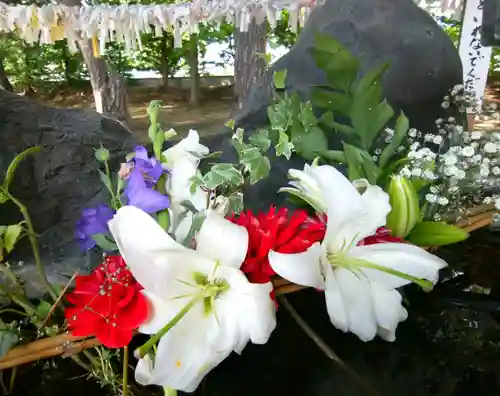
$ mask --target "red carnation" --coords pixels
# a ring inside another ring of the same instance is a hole
[[[234,223],[246,227],[249,237],[249,244],[246,258],[241,269],[252,283],[264,283],[269,282],[272,276],[276,275],[269,264],[268,255],[270,250],[282,253],[297,253],[304,252],[316,242],[321,241],[324,237],[326,227],[323,221],[310,217],[305,210],[295,210],[290,217],[288,209],[282,208],[278,210],[273,206],[267,213],[260,213],[257,217],[250,211],[243,212],[237,217],[233,216],[229,219]]]
[[[89,275],[82,275],[76,277],[74,290],[66,296],[67,300],[72,306],[65,309],[65,315],[67,319],[69,328],[74,336],[95,336],[105,346],[111,348],[120,348],[129,344],[132,338],[133,331],[146,321],[149,311],[149,306],[147,301],[140,291],[142,288],[133,277],[121,256],[107,256],[104,262],[100,265]]]

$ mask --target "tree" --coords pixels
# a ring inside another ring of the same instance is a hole
[[[195,106],[199,104],[200,94],[200,87],[199,64],[199,52],[198,35],[193,33],[186,44],[186,52],[187,62],[189,66],[190,84],[190,97],[189,101],[190,105]]]
[[[266,53],[266,24],[257,24],[253,18],[247,32],[242,32],[236,29],[234,33],[235,41],[235,51],[234,74],[235,83],[234,88],[236,106],[235,110],[241,109],[243,102],[247,97],[252,86],[258,78],[264,75],[266,67],[266,62],[260,54]]]
[[[93,51],[92,45],[90,40],[81,38],[77,42],[88,70],[93,91],[96,111],[99,113],[115,119],[125,124],[129,124],[130,120],[130,116],[128,110],[126,86],[125,78],[110,67],[103,58],[96,57]],[[81,0],[60,0],[60,2],[69,6],[81,6]]]
[[[4,67],[3,61],[3,57],[0,57],[0,88],[2,88],[8,91],[13,92],[14,92],[14,89],[12,85],[9,80]]]
[[[162,35],[158,37],[151,33],[146,33],[141,36],[142,48],[137,54],[136,60],[132,63],[137,70],[154,70],[160,73],[163,79],[162,90],[167,92],[168,86],[168,80],[173,77],[178,70],[182,67],[182,60],[184,53],[183,48],[174,48],[174,39],[172,34],[164,31]]]

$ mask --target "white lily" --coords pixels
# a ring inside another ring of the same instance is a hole
[[[193,392],[206,374],[226,358],[233,350],[240,354],[249,341],[259,344],[266,343],[276,325],[275,308],[269,294],[273,284],[251,284],[239,269],[246,255],[248,244],[248,235],[245,228],[235,225],[219,215],[212,214],[207,217],[198,235],[196,250],[187,249],[173,240],[150,216],[136,207],[126,206],[118,210],[109,224],[111,232],[125,261],[136,279],[144,288],[143,293],[152,304],[152,314],[148,321],[139,329],[141,333],[161,335],[170,325],[170,330],[160,338],[154,363],[149,355],[145,355],[136,367],[136,380],[143,385],[159,385],[187,392]]]
[[[171,201],[170,211],[171,217],[171,226],[170,231],[174,234],[177,241],[184,241],[190,231],[193,220],[193,213],[187,209],[181,204],[185,201],[189,201],[197,211],[211,211],[215,207],[215,212],[225,215],[228,207],[228,201],[223,197],[208,197],[208,193],[198,186],[193,192],[191,189],[192,182],[191,178],[197,175],[200,158],[208,154],[210,150],[205,146],[200,144],[198,132],[194,130],[190,130],[188,136],[175,145],[164,151],[163,156],[170,171],[169,175],[166,182],[166,190],[170,197]]]
[[[323,198],[322,193],[322,188],[316,174],[315,169],[318,166],[313,163],[313,165],[305,164],[303,171],[295,169],[290,169],[288,173],[291,180],[288,184],[292,187],[284,187],[279,190],[279,192],[287,192],[305,201],[306,202],[319,213],[326,213],[326,203]]]
[[[391,209],[388,196],[380,187],[367,185],[364,192],[360,193],[356,187],[336,169],[330,166],[320,166],[308,168],[308,176],[314,179],[322,190],[318,196],[326,205],[328,218],[326,235],[323,242],[314,245],[304,253],[295,254],[269,253],[270,266],[282,277],[294,283],[324,290],[329,317],[333,325],[344,332],[352,332],[365,342],[371,340],[377,335],[388,341],[394,341],[397,324],[407,318],[407,310],[401,305],[402,297],[396,289],[413,281],[428,289],[437,282],[439,270],[447,265],[444,261],[416,246],[400,243],[386,243],[371,245],[357,246],[359,242],[376,232],[377,228],[385,225],[387,215]]]

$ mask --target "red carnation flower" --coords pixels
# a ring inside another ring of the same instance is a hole
[[[237,217],[233,216],[228,220],[246,228],[249,236],[249,244],[246,258],[241,269],[247,276],[250,282],[257,283],[264,283],[269,282],[272,276],[276,275],[269,264],[268,255],[270,250],[282,253],[297,253],[304,252],[316,242],[321,241],[324,237],[326,227],[324,222],[309,216],[305,210],[295,210],[290,217],[288,209],[282,208],[278,210],[273,206],[267,213],[260,213],[257,217],[250,211],[243,212]]]
[[[72,306],[65,309],[65,315],[67,319],[69,328],[74,336],[95,336],[105,346],[111,348],[120,348],[129,344],[132,338],[133,331],[146,321],[149,311],[149,304],[140,291],[142,288],[133,277],[121,256],[107,256],[104,262],[100,265],[89,275],[76,276],[74,290],[66,296],[67,300]]]
[[[319,214],[315,217],[310,217],[305,210],[295,210],[291,216],[286,208],[277,209],[273,207],[266,213],[260,213],[257,217],[250,211],[242,212],[238,217],[233,216],[228,220],[246,228],[249,235],[249,243],[247,255],[241,269],[247,276],[250,282],[257,283],[264,283],[269,282],[272,276],[276,275],[269,263],[268,256],[270,250],[282,253],[297,253],[304,252],[315,243],[323,240],[326,231],[327,215],[323,213]],[[390,230],[384,227],[379,227],[375,234],[362,240],[358,245],[367,245],[391,242],[402,242],[402,240],[390,235]]]

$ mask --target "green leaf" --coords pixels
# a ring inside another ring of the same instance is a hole
[[[99,177],[101,181],[113,197],[114,192],[113,194],[112,184],[109,176],[105,173],[99,169],[98,168],[99,176]]]
[[[381,80],[384,73],[386,72],[390,65],[389,60],[381,65],[367,72],[359,81],[354,87],[354,94],[363,92],[373,85],[377,85],[381,84]]]
[[[291,137],[291,141],[294,147],[296,152],[306,160],[314,160],[317,156],[318,152],[326,151],[328,148],[328,142],[326,137],[324,133],[320,128],[316,126],[311,128],[308,133],[301,132],[293,133]]]
[[[277,144],[275,148],[277,157],[278,156],[283,155],[288,161],[291,157],[292,153],[294,149],[294,145],[289,141],[289,138],[285,131],[280,131],[279,134],[279,139]]]
[[[52,308],[52,305],[46,301],[42,301],[37,305],[36,309],[36,313],[39,319],[43,320],[47,317],[50,312]]]
[[[431,180],[426,179],[418,177],[412,177],[410,180],[414,188],[417,193],[423,188],[431,184]]]
[[[252,145],[257,147],[263,152],[265,152],[270,148],[271,142],[268,135],[268,131],[265,129],[258,129],[258,131],[254,134],[249,137],[249,141]]]
[[[377,136],[395,114],[392,108],[385,100],[379,104],[378,102],[380,95],[378,86],[372,86],[366,91],[353,98],[353,104],[351,110],[351,119],[353,128],[359,137],[363,148],[368,150]]]
[[[101,249],[105,251],[114,251],[118,250],[118,249],[117,245],[104,234],[95,234],[91,236],[92,238]]]
[[[340,114],[345,115],[349,115],[349,110],[351,106],[351,97],[344,93],[335,92],[324,90],[326,89],[313,88],[311,96],[311,100],[315,107],[327,109]]]
[[[460,242],[468,238],[469,234],[464,230],[453,225],[448,224],[441,222],[423,221],[416,224],[415,226],[409,234],[406,239],[418,246],[440,246],[452,244]]]
[[[153,151],[155,155],[158,159],[160,159],[164,142],[165,142],[165,133],[157,133],[153,141]],[[160,132],[162,131],[157,131]]]
[[[9,197],[1,190],[0,191],[0,204],[7,203],[5,202],[9,201]]]
[[[275,71],[273,74],[273,79],[274,87],[277,89],[285,89],[285,83],[287,75],[287,70],[285,69],[281,69],[283,70]]]
[[[339,150],[325,150],[327,151],[322,151],[317,153],[320,157],[326,160],[331,161],[338,163],[345,163],[346,161],[346,157],[343,151]]]
[[[289,126],[291,126],[292,122],[291,117],[292,111],[289,101],[281,100],[273,106],[269,106],[267,110],[271,128],[278,131],[283,130],[287,130]]]
[[[3,236],[7,228],[8,227],[4,225],[0,225],[0,237]]]
[[[359,60],[355,57],[344,47],[336,40],[329,36],[320,34],[315,34],[315,47],[312,51],[313,56],[318,67],[325,71],[326,76],[329,83],[333,88],[342,90],[349,93],[350,88],[357,76],[359,65]]]
[[[195,215],[193,215],[193,219],[190,230],[189,231],[183,243],[184,247],[189,247],[195,235],[201,228],[206,217],[206,215],[204,212],[200,212]]]
[[[241,173],[231,164],[225,164],[223,163],[212,166],[211,170],[204,175],[202,179],[204,185],[205,185],[210,189],[214,189],[221,185],[238,186],[244,183],[244,179]]]
[[[233,213],[238,214],[244,209],[243,194],[239,192],[237,192],[232,194],[228,197],[229,203],[229,207],[228,211],[231,215]]]
[[[235,132],[232,137],[232,139],[242,144],[243,144],[244,134],[244,129],[242,128],[237,128]]]
[[[297,117],[300,122],[304,128],[305,132],[309,132],[311,128],[316,126],[317,124],[317,120],[315,115],[313,111],[312,104],[309,102],[305,103],[301,103],[301,110],[299,114],[297,114]]]
[[[409,121],[403,112],[401,112],[395,123],[394,133],[393,137],[391,141],[385,148],[382,153],[380,157],[379,162],[380,167],[385,167],[396,151],[398,147],[402,144],[404,140],[407,135],[409,128]]]
[[[270,64],[271,63],[272,55],[271,53],[263,53],[257,52],[256,55],[265,62],[266,66]]]
[[[196,208],[192,203],[191,201],[185,200],[181,202],[181,206],[182,206],[191,212],[191,213],[196,214],[199,212]]]
[[[4,233],[3,238],[4,246],[5,250],[9,253],[13,250],[16,243],[23,229],[21,225],[19,224],[15,224],[11,225],[8,225]]]
[[[269,176],[270,170],[271,165],[269,160],[266,156],[262,155],[258,148],[252,147],[254,148],[248,148],[242,151],[241,161],[244,165],[246,170],[250,173],[250,184],[254,184],[263,179]]]
[[[18,343],[19,339],[18,335],[15,333],[6,329],[0,329],[0,358],[4,357],[9,351],[10,349]]]
[[[197,174],[189,179],[192,182],[190,188],[190,192],[191,194],[195,194],[197,188],[203,185],[203,181],[201,176],[198,172]]]
[[[4,189],[8,192],[10,184],[11,183],[17,169],[17,168],[22,160],[29,156],[39,152],[42,148],[35,146],[27,149],[22,152],[15,157],[9,165],[7,170],[3,184]],[[0,196],[0,203],[6,202]]]
[[[235,124],[235,123],[234,119],[231,119],[227,121],[224,125],[225,126],[233,130],[234,130]]]
[[[350,181],[352,181],[365,178],[362,166],[362,160],[359,151],[356,147],[351,145],[344,142],[343,144],[344,152],[346,160],[348,167],[348,177]]]

